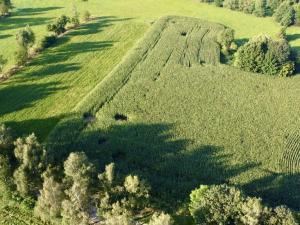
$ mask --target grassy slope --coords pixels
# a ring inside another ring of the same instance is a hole
[[[80,100],[87,93],[117,64],[125,53],[144,32],[151,22],[164,15],[172,14],[194,16],[225,24],[235,29],[237,39],[243,40],[260,33],[267,33],[273,35],[279,30],[279,26],[270,18],[259,18],[241,13],[219,8],[205,4],[200,4],[192,0],[163,0],[159,1],[147,0],[141,2],[136,0],[119,0],[115,1],[105,0],[90,0],[86,3],[78,1],[77,5],[80,13],[87,7],[95,16],[114,16],[109,18],[94,21],[83,30],[76,32],[60,46],[44,53],[22,72],[6,82],[0,84],[0,102],[2,106],[0,110],[0,122],[8,122],[21,133],[34,131],[44,138],[54,126],[60,118],[64,117]],[[8,66],[13,65],[13,53],[16,49],[14,36],[18,29],[28,24],[32,25],[38,39],[46,33],[45,25],[56,17],[63,13],[71,15],[72,2],[56,0],[50,2],[34,0],[19,0],[14,3],[16,7],[14,16],[1,21],[0,28],[0,52],[10,60]],[[290,37],[294,46],[300,46],[300,40],[294,35]],[[299,28],[290,28],[292,33],[299,33]]]

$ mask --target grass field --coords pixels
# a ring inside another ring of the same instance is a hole
[[[170,15],[191,16],[223,24],[235,29],[237,41],[241,43],[255,35],[265,33],[274,36],[281,28],[270,18],[260,18],[206,4],[201,4],[193,0],[141,0],[90,0],[86,2],[75,1],[80,13],[87,9],[97,18],[64,36],[55,47],[42,53],[20,72],[5,82],[0,83],[0,121],[12,126],[18,135],[34,132],[44,141],[57,123],[61,122],[48,138],[50,151],[58,151],[55,156],[62,160],[66,156],[64,150],[85,150],[98,165],[115,160],[121,172],[134,171],[149,180],[153,187],[155,196],[179,206],[186,200],[189,191],[200,184],[225,183],[236,184],[248,193],[260,196],[272,204],[287,204],[294,209],[300,210],[299,183],[299,129],[299,90],[300,76],[284,79],[246,73],[224,65],[196,65],[200,61],[217,63],[217,57],[205,55],[208,51],[199,44],[196,48],[204,51],[204,58],[198,58],[193,47],[188,49],[185,41],[190,35],[182,36],[179,27],[169,29],[153,23],[163,16]],[[71,15],[73,1],[61,1],[19,0],[14,2],[15,8],[12,17],[0,20],[0,51],[9,61],[7,68],[14,64],[13,56],[16,49],[15,36],[18,29],[30,23],[39,40],[46,32],[46,24],[62,14]],[[300,49],[300,28],[292,27],[288,29],[288,38],[293,48]],[[8,215],[6,209],[0,211],[6,221],[18,215],[17,209],[11,208]],[[126,54],[151,26],[151,32],[122,60]],[[24,212],[25,224],[37,224],[30,221],[31,215]],[[208,37],[202,34],[192,31],[195,37]],[[161,36],[153,46],[155,35]],[[218,25],[210,24],[215,30]],[[213,47],[215,54],[219,50]]]
[[[152,22],[165,15],[181,15],[197,17],[224,24],[236,30],[236,38],[241,42],[257,34],[264,33],[275,35],[280,27],[270,18],[259,18],[238,12],[218,8],[212,5],[202,4],[192,0],[164,0],[160,1],[146,0],[142,2],[135,0],[119,0],[115,1],[105,0],[91,0],[87,2],[75,1],[79,12],[89,9],[94,16],[102,17],[84,26],[77,31],[72,32],[64,38],[58,46],[42,54],[21,72],[6,82],[0,84],[0,102],[1,106],[0,113],[0,122],[6,122],[18,131],[18,134],[33,132],[37,133],[41,139],[45,138],[59,120],[65,116],[89,91],[109,73],[125,54],[150,26]],[[35,0],[19,0],[14,2],[15,8],[12,17],[1,20],[0,27],[0,51],[9,61],[7,68],[11,67],[14,63],[13,57],[16,49],[15,35],[18,30],[29,23],[37,35],[37,42],[46,32],[46,24],[62,14],[71,15],[73,1],[64,1],[54,0],[50,2]],[[298,38],[299,28],[293,27],[289,29],[291,44],[295,47],[300,47],[300,39]]]
[[[184,201],[192,189],[203,183],[229,183],[239,186],[248,193],[262,197],[271,204],[286,204],[295,209],[299,209],[300,196],[298,190],[300,184],[299,173],[299,155],[297,151],[299,143],[299,136],[294,136],[298,132],[300,121],[299,117],[300,109],[297,105],[300,99],[299,78],[283,79],[246,73],[222,64],[210,65],[210,60],[203,60],[211,57],[213,47],[207,48],[201,43],[213,42],[214,38],[223,27],[187,18],[166,17],[157,23],[133,51],[76,107],[75,115],[61,124],[50,137],[50,142],[55,143],[51,148],[56,151],[56,160],[61,160],[67,156],[60,154],[65,150],[84,149],[98,166],[114,160],[122,172],[126,173],[134,171],[151,182],[156,197],[169,201]],[[183,58],[189,61],[193,63],[182,63]],[[201,65],[203,61],[209,62]]]

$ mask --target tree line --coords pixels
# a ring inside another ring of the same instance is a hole
[[[49,158],[51,158],[43,145],[38,142],[37,138],[34,134],[14,140],[11,129],[2,124],[0,128],[0,181],[1,197],[4,202],[12,199],[26,205],[44,222],[52,224],[75,225],[73,224],[87,225],[92,222],[110,225],[174,225],[174,219],[168,214],[163,211],[159,201],[151,198],[151,187],[147,181],[134,174],[124,175],[117,172],[117,165],[113,162],[105,166],[103,171],[99,171],[90,161],[84,152],[72,152],[62,165],[51,164]],[[261,199],[244,195],[239,189],[225,185],[201,185],[200,187],[192,191],[190,195],[190,202],[186,213],[194,219],[190,224],[202,225],[207,224],[272,225],[294,225],[298,224],[291,210],[284,206],[273,208],[264,205]]]

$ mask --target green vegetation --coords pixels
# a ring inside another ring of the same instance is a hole
[[[288,26],[294,23],[295,19],[295,11],[293,7],[289,1],[284,1],[277,9],[274,15],[275,20],[283,26]]]
[[[298,96],[297,77],[290,79],[282,79],[242,72],[234,68],[215,62],[215,56],[218,50],[215,39],[219,32],[226,30],[223,26],[187,18],[167,17],[157,22],[146,36],[114,70],[91,92],[86,97],[74,110],[72,115],[62,120],[49,137],[49,151],[54,157],[53,161],[58,162],[66,158],[75,147],[84,150],[99,166],[115,160],[122,173],[134,172],[148,180],[153,188],[154,196],[180,207],[186,200],[188,193],[200,183],[228,183],[240,186],[246,193],[261,196],[271,204],[286,204],[295,209],[299,209],[299,202],[297,173],[288,175],[280,162],[289,159],[285,157],[285,137],[297,130],[298,118],[299,108],[295,106],[299,100]],[[208,40],[209,49],[201,42],[194,41],[204,33],[203,40]],[[201,28],[196,29],[198,23],[202,24]],[[208,64],[214,61],[214,65]]]
[[[211,186],[201,185],[200,188],[194,190],[190,195],[190,211],[195,220],[197,225],[218,224],[246,224],[273,225],[277,224],[294,225],[298,224],[290,210],[286,207],[280,206],[273,209],[265,206],[262,204],[261,199],[251,197],[247,197],[239,190],[233,187],[230,187],[226,185],[215,185]]]
[[[19,224],[42,224],[31,217],[33,210],[45,222],[50,221],[56,224],[85,224],[95,213],[108,224],[134,224],[138,221],[151,224],[169,225],[174,222],[168,214],[154,213],[157,209],[188,216],[187,208],[189,192],[201,184],[218,184],[225,183],[236,186],[247,194],[261,197],[272,213],[276,215],[275,206],[286,203],[293,210],[299,210],[299,119],[299,76],[283,78],[253,74],[224,64],[233,62],[233,54],[240,45],[237,55],[238,66],[246,70],[283,76],[289,76],[293,70],[300,44],[298,26],[281,29],[271,17],[261,18],[192,1],[174,0],[144,0],[142,4],[136,0],[121,1],[95,0],[70,2],[55,0],[50,2],[34,0],[18,0],[10,16],[1,18],[0,67],[4,72],[12,68],[25,54],[27,58],[20,63],[24,68],[8,80],[2,81],[0,87],[0,121],[14,128],[13,137],[7,127],[0,126],[0,169],[1,198],[0,223],[10,224],[9,217],[16,217]],[[281,1],[225,1],[214,1],[217,6],[231,4],[239,10],[262,16],[269,15],[271,4],[279,6]],[[253,52],[260,57],[249,56],[249,48],[242,57],[242,50],[253,44],[252,37],[264,32],[268,38],[255,42]],[[122,61],[124,55],[150,26],[150,31]],[[175,224],[191,224],[189,217],[185,223],[175,216]],[[37,142],[36,136],[27,134],[36,132],[44,144]],[[278,41],[274,39],[280,29],[280,37],[286,41]],[[114,175],[114,165],[110,162],[115,162],[118,168],[118,175]],[[30,54],[32,50],[43,50],[40,54]],[[290,213],[285,208],[277,213]],[[157,20],[162,16],[172,14],[177,16],[170,16]],[[178,16],[193,16],[201,19],[183,17]],[[295,20],[297,24],[297,7],[295,11]],[[106,171],[97,177],[98,171]],[[20,56],[15,59],[15,51]],[[17,136],[22,136],[13,144]],[[244,207],[252,208],[250,203]],[[245,219],[251,219],[247,213]]]
[[[247,71],[272,75],[279,75],[284,77],[291,76],[294,71],[294,62],[291,61],[291,53],[289,45],[285,39],[274,40],[267,36],[260,36],[253,38],[247,43],[238,49],[236,55],[234,64],[239,68]],[[282,33],[281,36],[285,36]]]

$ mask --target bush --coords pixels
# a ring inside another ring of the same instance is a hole
[[[82,18],[84,22],[85,21],[86,22],[90,20],[91,15],[89,11],[87,9],[83,14]]]
[[[4,55],[0,55],[0,74],[3,70],[3,69],[7,62],[7,58],[6,60],[3,56]]]
[[[219,44],[220,44],[222,48],[226,48],[228,50],[233,42],[234,40],[234,30],[229,28],[226,28],[225,30],[218,35],[217,40]]]
[[[252,14],[254,12],[255,8],[255,2],[252,0],[240,0],[239,3],[239,10],[244,12],[245,13]]]
[[[70,18],[64,15],[61,16],[57,19],[55,23],[51,24],[50,23],[47,27],[48,31],[51,31],[57,34],[58,35],[64,33],[66,30],[66,26],[69,21],[70,23]]]
[[[17,65],[19,66],[24,65],[27,61],[29,56],[28,53],[27,49],[23,47],[19,47],[19,48],[15,53],[15,60]]]
[[[19,30],[16,36],[16,39],[20,47],[27,49],[33,45],[35,41],[35,35],[33,31],[32,30],[28,24],[24,29]]]
[[[51,46],[55,44],[57,40],[57,36],[55,35],[48,35],[50,36],[45,36],[41,39],[40,46],[43,49],[49,48]]]
[[[290,3],[289,1],[284,1],[286,2],[281,3],[279,7],[277,9],[274,15],[275,20],[283,26],[287,26],[292,25],[295,21],[295,11],[293,7]]]
[[[235,56],[235,60],[234,65],[237,67],[242,69],[246,71],[262,73],[271,75],[275,75],[279,74],[282,69],[284,65],[290,61],[290,54],[291,56],[290,48],[286,40],[272,40],[270,37],[262,35],[252,39],[247,43],[243,46],[239,48]]]
[[[12,5],[10,0],[0,0],[0,16],[5,16],[9,14],[9,11],[12,7]]]

